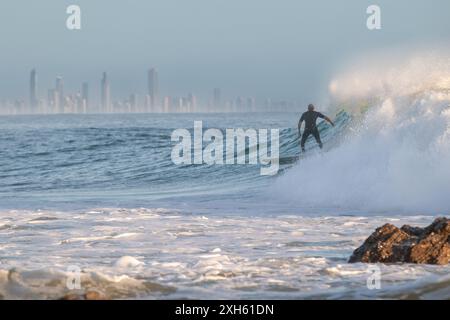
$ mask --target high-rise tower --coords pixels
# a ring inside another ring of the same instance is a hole
[[[213,108],[218,109],[220,109],[222,105],[221,98],[221,89],[219,88],[215,88],[213,94]]]
[[[110,88],[108,79],[107,74],[106,72],[103,72],[103,74],[101,82],[101,112],[111,112],[110,92]]]
[[[63,81],[62,77],[57,77],[56,80],[56,84],[55,88],[58,98],[58,110],[55,111],[59,113],[64,113],[65,108],[65,104],[64,87]]]
[[[33,69],[30,74],[30,112],[33,113],[37,112],[38,105],[37,88],[37,73],[35,69]]]
[[[150,97],[150,102],[152,110],[153,112],[159,105],[159,100],[158,102],[159,96],[159,91],[158,74],[157,69],[153,68],[148,71],[148,93]]]
[[[89,106],[89,86],[87,82],[83,82],[82,87],[81,94],[81,98],[84,103],[86,108],[86,112],[88,112],[90,111]]]

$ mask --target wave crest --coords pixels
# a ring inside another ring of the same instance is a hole
[[[414,57],[403,63],[391,64],[383,62],[384,68],[380,65],[362,69],[358,72],[353,71],[338,77],[330,83],[330,89],[337,109],[343,108],[352,113],[354,118],[345,135],[345,142],[326,153],[305,158],[294,168],[276,182],[274,193],[302,205],[325,206],[381,211],[394,210],[409,212],[443,213],[450,211],[450,199],[448,195],[450,182],[450,59],[433,56],[427,56],[420,58]]]

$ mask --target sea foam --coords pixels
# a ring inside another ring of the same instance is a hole
[[[432,55],[423,55],[394,63],[385,60],[369,67],[361,67],[338,76],[331,82],[330,89],[335,103],[332,108],[339,109],[344,108],[353,114],[354,119],[340,144],[328,152],[304,158],[291,170],[279,178],[271,190],[276,196],[294,204],[305,206],[329,206],[339,208],[415,213],[419,212],[434,213],[447,213],[450,209],[450,199],[448,195],[450,184],[450,59]]]

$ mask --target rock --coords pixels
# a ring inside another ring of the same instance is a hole
[[[366,263],[400,263],[437,264],[441,265],[448,264],[450,260],[450,219],[444,218],[437,218],[432,224],[425,228],[413,227],[406,225],[399,229],[395,226],[390,224],[386,224],[376,230],[360,247],[355,250],[349,260],[349,263],[363,262]]]
[[[84,299],[83,295],[75,294],[68,294],[64,295],[61,299],[60,297],[60,300],[84,300]]]
[[[79,294],[71,293],[64,296],[59,300],[106,300],[108,299],[105,295],[98,291],[90,290],[88,291],[87,291],[83,294]]]
[[[91,290],[89,291],[87,291],[84,296],[85,298],[85,300],[105,300],[107,299],[105,295],[100,292]]]

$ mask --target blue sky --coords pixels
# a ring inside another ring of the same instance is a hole
[[[321,95],[331,75],[343,64],[368,52],[388,50],[393,47],[423,46],[429,47],[450,42],[450,1],[446,0],[381,0],[320,0],[312,1],[290,0],[136,0],[119,1],[113,0],[43,0],[39,1],[19,0],[3,0],[0,7],[0,98],[27,97],[29,70],[36,66],[39,76],[39,94],[44,96],[58,74],[64,77],[67,90],[77,91],[83,81],[88,81],[94,93],[99,86],[102,71],[109,71],[114,98],[125,96],[132,92],[145,93],[145,70],[153,66],[158,67],[162,94],[179,95],[193,92],[201,96],[210,95],[214,87],[221,87],[225,95],[236,95],[295,99],[301,101],[312,101]],[[70,31],[65,28],[66,7],[71,4],[80,5],[82,12],[82,31]],[[371,4],[378,4],[382,10],[382,31],[369,31],[366,27],[366,7]]]

